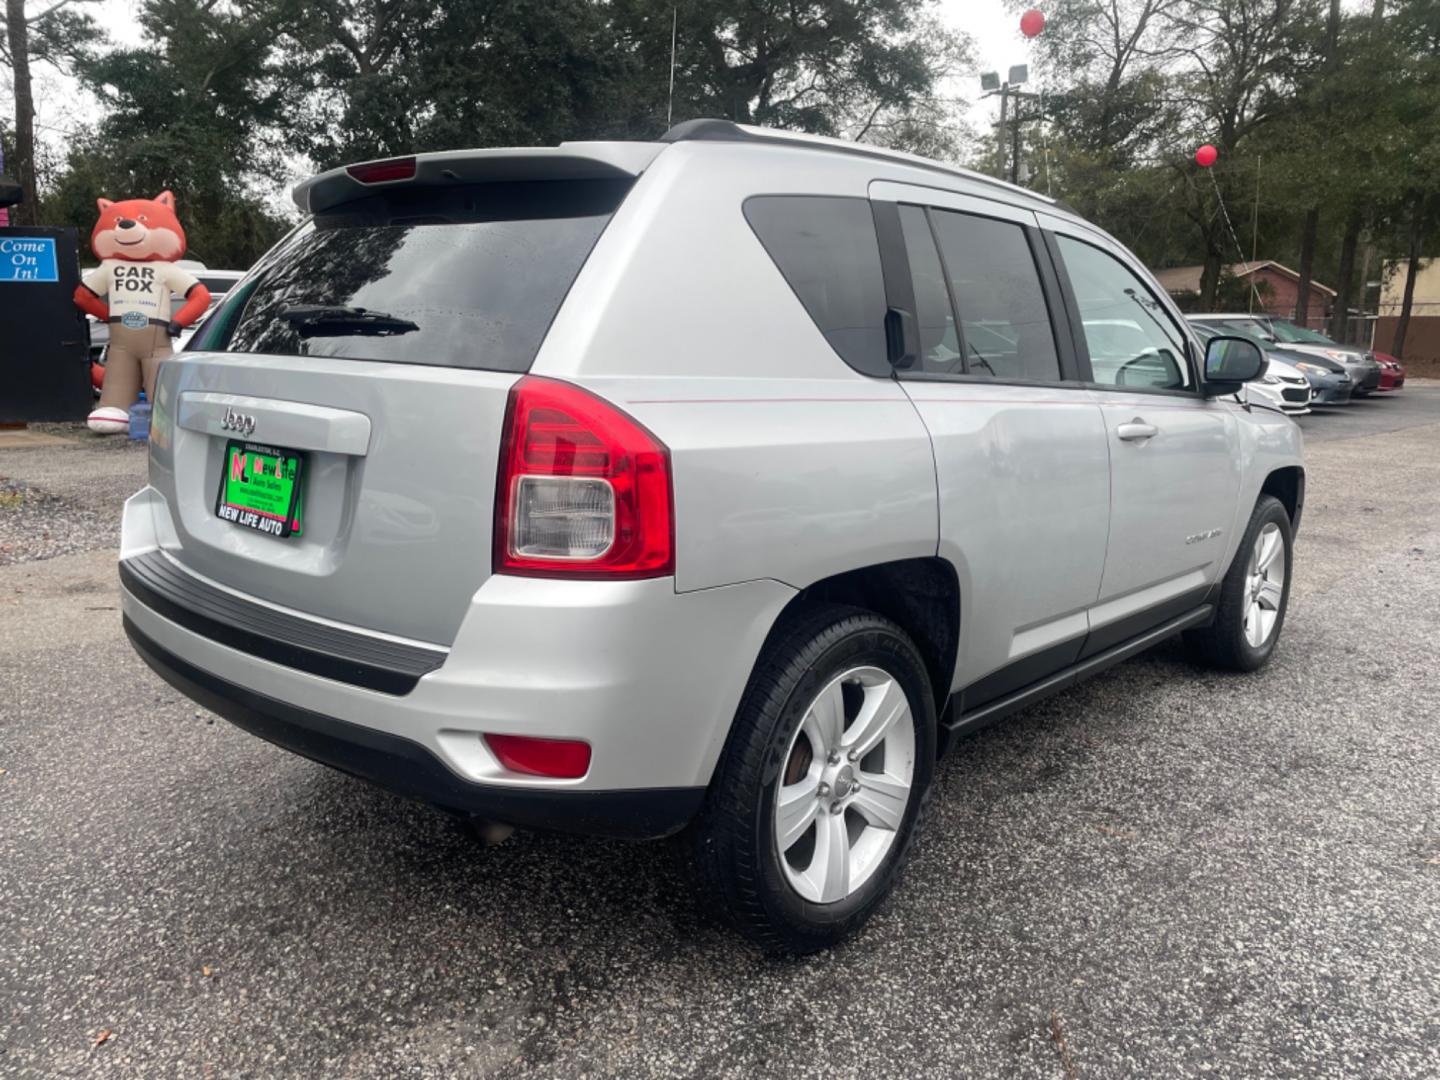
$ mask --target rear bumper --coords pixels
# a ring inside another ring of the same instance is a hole
[[[330,752],[305,749],[292,737],[256,732],[319,760],[469,814],[505,812],[498,820],[530,822],[529,799],[594,794],[598,803],[628,805],[636,792],[707,787],[764,638],[796,590],[775,581],[756,581],[677,594],[672,578],[606,582],[491,576],[471,596],[458,633],[448,649],[417,646],[364,629],[315,619],[306,612],[266,605],[186,569],[183,552],[161,533],[170,511],[159,491],[147,488],[127,502],[122,527],[122,610],[140,650],[159,670],[185,672],[183,690],[246,729],[256,730],[255,714],[337,737],[338,741],[396,750],[403,784]],[[493,756],[482,736],[489,733],[587,741],[593,750],[588,774],[574,781],[510,772]],[[620,833],[619,827],[598,829],[587,811],[546,826],[569,831]],[[437,775],[413,766],[417,752],[444,770]],[[638,834],[649,833],[660,815],[647,815]],[[583,800],[557,804],[582,808]]]
[[[230,593],[187,573],[157,549],[119,562],[121,586],[149,609],[211,641],[221,642],[245,653],[348,684],[399,695],[413,691],[422,676],[443,666],[448,649],[388,640],[285,613]]]
[[[620,791],[534,790],[497,787],[463,780],[418,742],[301,708],[221,679],[185,661],[150,638],[127,616],[123,626],[139,656],[159,675],[186,696],[244,730],[295,753],[396,792],[455,813],[518,826],[615,837],[642,838],[665,836],[682,828],[699,809],[706,788],[698,787]]]

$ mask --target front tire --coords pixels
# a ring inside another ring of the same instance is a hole
[[[1293,534],[1290,518],[1283,505],[1272,496],[1263,495],[1257,502],[1231,566],[1222,582],[1215,621],[1211,626],[1185,633],[1185,641],[1199,658],[1217,667],[1247,672],[1259,669],[1270,659],[1282,629],[1288,602],[1293,564]]]
[[[890,891],[907,851],[932,778],[935,750],[935,707],[928,673],[916,648],[901,628],[874,613],[828,604],[788,623],[772,636],[754,670],[692,840],[699,886],[748,937],[769,951],[805,954],[834,944],[858,930]]]

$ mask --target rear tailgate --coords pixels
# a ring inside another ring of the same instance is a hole
[[[152,429],[151,483],[166,499],[156,531],[179,567],[235,592],[313,617],[441,645],[452,643],[471,597],[490,572],[497,463],[509,389],[529,367],[567,291],[634,179],[612,162],[548,150],[530,161],[523,153],[421,157],[416,178],[372,186],[329,173],[300,192],[316,217],[277,246],[209,318],[180,357],[162,366]],[[294,516],[263,496],[299,490]]]
[[[174,532],[169,552],[184,568],[251,597],[322,618],[428,642],[451,643],[470,597],[489,574],[495,475],[508,389],[517,374],[310,358],[300,370],[291,358],[189,354],[183,361],[163,364],[156,405],[169,416],[163,427],[157,422],[151,449],[151,482],[166,498],[170,519],[160,533]],[[228,446],[233,440],[281,448],[303,454],[300,532],[284,539],[240,526],[216,514]],[[225,428],[226,415],[255,423],[249,435]]]

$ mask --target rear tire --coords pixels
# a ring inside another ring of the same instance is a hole
[[[1272,496],[1262,495],[1256,504],[1233,561],[1221,585],[1215,621],[1211,626],[1185,633],[1186,644],[1199,659],[1214,666],[1243,672],[1255,671],[1269,661],[1284,624],[1293,567],[1293,536],[1290,518],[1283,505]]]
[[[917,649],[899,626],[871,612],[829,604],[791,620],[772,635],[754,669],[700,818],[690,834],[700,890],[747,936],[767,951],[805,954],[834,944],[858,930],[890,891],[908,849],[932,779],[935,751],[936,713],[929,676]]]

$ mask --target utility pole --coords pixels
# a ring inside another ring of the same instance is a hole
[[[676,65],[676,53],[678,25],[678,4],[672,7],[672,42],[667,110],[667,131],[673,124],[673,100]]]
[[[981,75],[982,97],[1000,96],[1001,102],[997,138],[997,174],[1002,180],[1008,176],[1011,183],[1018,183],[1020,170],[1020,108],[1025,94],[1017,88],[1028,81],[1028,65],[1011,66],[1003,84],[998,72],[986,72]]]
[[[1257,154],[1256,163],[1256,187],[1252,221],[1252,251],[1251,264],[1252,268],[1258,261],[1258,228],[1259,208],[1261,193],[1261,169],[1262,157]],[[1249,296],[1249,312],[1253,314],[1257,289],[1252,286]]]
[[[1000,90],[1001,100],[1000,116],[998,130],[998,167],[999,173],[1002,179],[1007,170],[1007,159],[1008,143],[1006,127],[1008,118],[1009,86],[1007,81]]]
[[[1015,113],[1011,126],[1012,153],[1011,157],[1010,180],[1012,184],[1020,184],[1020,119],[1019,115],[1020,109],[1020,93],[1016,92],[1017,99]]]

